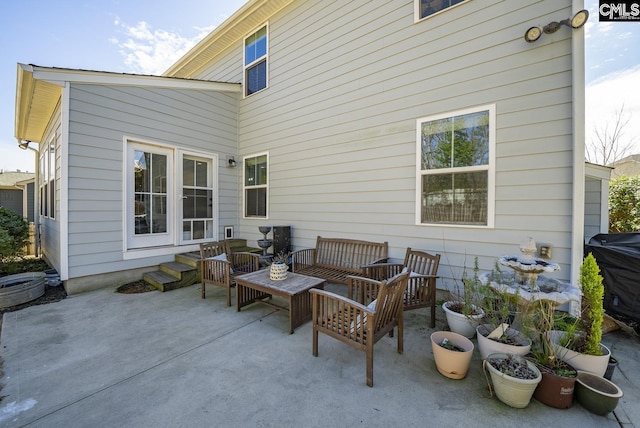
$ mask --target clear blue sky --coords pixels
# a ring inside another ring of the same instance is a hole
[[[19,150],[14,136],[14,122],[16,67],[17,62],[46,66],[150,74],[160,74],[200,39],[244,4],[244,0],[80,0],[1,0],[0,19],[1,48],[0,53],[0,168],[6,171],[21,170],[34,171],[33,152]],[[591,138],[593,126],[611,119],[615,110],[625,104],[625,111],[631,118],[625,138],[637,135],[637,145],[633,153],[640,153],[640,96],[634,96],[640,89],[640,22],[620,23],[598,23],[597,0],[585,0],[585,6],[591,13],[586,27],[587,141]]]

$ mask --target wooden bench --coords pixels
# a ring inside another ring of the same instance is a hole
[[[298,250],[292,253],[292,269],[294,273],[322,278],[331,283],[347,284],[347,275],[363,275],[363,266],[386,262],[388,257],[388,242],[381,243],[349,239],[331,238],[323,238],[318,235],[315,248]]]

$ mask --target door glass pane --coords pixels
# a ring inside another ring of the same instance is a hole
[[[152,229],[153,233],[165,233],[167,230],[167,220],[166,216],[167,208],[167,196],[153,196],[153,213],[154,213],[152,221],[153,223],[153,227]]]
[[[194,166],[195,162],[191,159],[183,158],[183,184],[186,186],[194,186]]]
[[[134,234],[139,235],[161,233],[167,233],[167,156],[135,150],[134,155],[134,227]]]
[[[191,240],[191,222],[189,221],[183,221],[183,240]]]
[[[205,226],[205,222],[203,221],[194,221],[193,224],[193,235],[192,239],[204,239],[205,237],[205,232],[204,230]]]
[[[206,162],[200,161],[195,162],[195,175],[196,179],[195,186],[202,187],[206,187],[208,184],[208,166]]]

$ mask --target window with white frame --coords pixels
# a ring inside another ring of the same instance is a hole
[[[417,188],[417,224],[443,224],[493,227],[495,135],[495,105],[418,119],[417,126],[418,183]]]
[[[245,97],[262,90],[267,87],[267,74],[268,70],[267,66],[268,44],[268,28],[266,24],[264,26],[249,36],[244,41],[244,79]]]
[[[40,214],[45,217],[51,218],[55,218],[55,183],[56,161],[56,139],[52,139],[49,144],[44,145],[40,152],[39,187]]]
[[[260,154],[253,156],[243,158],[244,170],[244,217],[250,217],[268,218],[267,207],[268,203],[268,154]]]
[[[415,0],[416,4],[416,21],[425,18],[441,11],[469,0]]]

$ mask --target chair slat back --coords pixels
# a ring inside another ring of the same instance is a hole
[[[226,252],[228,260],[231,258],[230,254],[230,250],[227,242],[223,241],[216,241],[218,242],[200,243],[200,256],[202,260],[212,257],[218,256]]]
[[[376,312],[376,324],[374,327],[374,331],[380,330],[390,322],[394,321],[403,311],[404,294],[407,284],[409,276],[408,270],[402,270],[404,271],[386,281],[382,281],[377,295]]]
[[[404,262],[404,266],[408,268],[410,272],[414,272],[418,274],[427,275],[437,275],[440,258],[440,254],[433,255],[423,251],[413,250],[411,248],[407,248]]]

